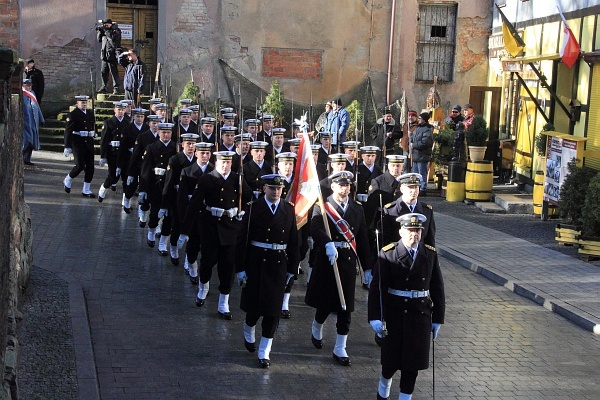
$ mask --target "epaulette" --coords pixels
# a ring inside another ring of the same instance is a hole
[[[384,207],[384,208],[388,209],[394,206],[396,204],[393,202],[389,202],[391,203],[387,203]]]
[[[359,200],[355,200],[355,203],[362,206],[362,202],[358,201]]]
[[[425,247],[435,252],[436,250],[436,248],[435,247],[428,244],[425,244]]]
[[[431,205],[428,204],[425,206],[431,210],[433,209]]]
[[[387,245],[382,248],[382,252],[383,251],[385,252],[390,250],[394,248],[395,248],[397,243],[391,243]]]

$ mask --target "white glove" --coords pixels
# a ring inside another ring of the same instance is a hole
[[[135,176],[128,176],[127,179],[127,183],[126,181],[127,186],[129,186],[133,183],[135,178],[133,177]]]
[[[70,148],[65,148],[64,151],[64,157],[69,157],[72,153],[72,149]]]
[[[178,239],[177,244],[178,249],[182,249],[185,244],[189,239],[189,236],[184,234],[180,234]]]
[[[368,285],[370,285],[373,278],[372,274],[372,270],[371,269],[367,269],[369,270],[364,271],[364,283]]]
[[[437,323],[432,323],[432,326],[433,340],[436,340],[437,337],[440,329],[441,328],[441,324]]]
[[[312,250],[314,247],[314,238],[313,240],[312,236],[308,236],[307,238],[307,242],[310,250]]]
[[[212,207],[211,210],[211,215],[217,217],[221,217],[223,214],[225,210],[221,208]]]
[[[106,165],[107,161],[107,159],[105,158],[101,158],[99,161],[99,165],[100,167],[104,167]]]
[[[147,199],[147,192],[140,192],[138,198],[138,202],[140,203],[145,202],[143,201]]]
[[[239,221],[241,221],[244,215],[245,215],[245,210],[244,212],[243,210],[238,213],[237,214],[235,218]]]
[[[375,333],[380,334],[382,333],[383,329],[383,324],[381,320],[372,320],[368,322],[370,323],[370,324]]]
[[[227,216],[230,218],[234,218],[238,213],[238,209],[239,208],[236,207],[226,210]]]
[[[122,172],[121,168],[116,168],[116,175],[117,177],[121,175],[121,170]]]
[[[128,149],[132,154],[134,152],[134,148],[130,148]]]
[[[333,265],[338,256],[338,252],[333,242],[329,242],[325,244],[326,254],[328,258],[331,265]]]
[[[294,274],[292,274],[288,272],[286,275],[286,287],[289,284],[290,280],[294,279]]]
[[[188,197],[188,200],[192,200],[190,199],[194,196],[190,194],[191,195],[186,196]]]
[[[239,286],[244,287],[246,283],[247,279],[247,275],[245,271],[241,271],[241,272],[236,273]]]
[[[258,199],[261,193],[261,191],[253,191],[253,193],[255,197],[256,198]]]
[[[368,197],[368,195],[366,194],[357,194],[356,196],[358,201],[363,202],[363,203],[367,201]]]
[[[160,219],[164,217],[168,216],[168,209],[166,209],[160,208],[158,214],[158,218]]]

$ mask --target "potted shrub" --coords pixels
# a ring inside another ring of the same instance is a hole
[[[443,176],[445,167],[447,167],[448,163],[452,158],[453,146],[453,141],[456,134],[454,130],[450,129],[445,126],[437,133],[432,136],[435,144],[432,155],[432,160],[434,164],[435,172],[437,179],[438,189],[442,189]]]
[[[584,258],[595,257],[600,257],[600,174],[596,174],[590,181],[586,193],[585,201],[581,211],[582,227],[582,234],[579,240],[579,252]]]
[[[465,132],[466,141],[469,148],[469,154],[472,161],[483,161],[487,146],[487,142],[489,135],[489,130],[487,127],[487,123],[481,115],[478,115],[474,117],[472,125]]]
[[[548,123],[543,126],[542,130],[535,138],[535,145],[536,153],[541,157],[545,157],[547,149],[547,135],[543,132],[550,131],[554,131],[555,129],[554,124]]]
[[[577,244],[581,234],[582,218],[582,210],[586,200],[586,193],[591,180],[594,174],[593,170],[585,166],[581,167],[577,166],[577,159],[572,159],[568,164],[568,174],[565,178],[560,191],[558,205],[560,218],[566,223],[557,224],[555,239],[560,242],[565,243]]]

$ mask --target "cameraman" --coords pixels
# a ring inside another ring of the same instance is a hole
[[[140,98],[143,88],[146,71],[146,66],[138,56],[135,50],[131,49],[118,55],[118,64],[125,68],[124,80],[125,98],[127,100],[133,100],[138,108],[140,105]]]
[[[96,27],[97,33],[97,40],[102,43],[101,52],[101,58],[102,62],[101,66],[102,86],[98,92],[99,93],[107,93],[106,88],[109,75],[109,71],[112,76],[113,84],[113,94],[118,94],[119,90],[119,76],[117,66],[117,52],[121,45],[121,32],[116,23],[113,23],[111,19],[104,19],[99,26]]]

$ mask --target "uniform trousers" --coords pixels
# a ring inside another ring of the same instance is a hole
[[[94,174],[94,146],[92,141],[84,141],[84,139],[77,140],[74,137],[72,147],[75,165],[69,173],[69,177],[73,178],[77,177],[84,170],[84,182],[90,183],[92,181]]]
[[[348,335],[351,321],[351,312],[341,310],[337,312],[337,317],[336,328],[337,334],[342,335]],[[325,311],[318,308],[317,307],[315,315],[315,321],[320,324],[324,323],[331,311]]]
[[[400,392],[407,394],[412,394],[414,390],[416,379],[418,375],[418,371],[406,371],[401,371],[400,384]],[[391,379],[397,370],[391,370],[382,369],[382,376],[386,379]]]
[[[115,157],[111,155],[107,159],[108,170],[108,174],[103,184],[104,189],[109,189],[110,187],[118,182],[119,178],[116,173],[117,165],[117,161]]]
[[[200,282],[204,284],[210,281],[214,265],[217,264],[217,271],[219,279],[219,292],[226,295],[230,293],[232,287],[234,274],[235,244],[229,245],[219,245],[217,236],[217,243],[212,243],[206,240],[206,236],[202,236],[202,240],[205,250],[202,254],[200,265]],[[214,241],[215,238],[210,238]]]
[[[150,229],[158,227],[159,220],[158,213],[160,209],[162,200],[161,191],[157,189],[149,192],[148,197],[149,195],[150,211],[148,226]],[[168,236],[170,232],[171,228],[172,216],[169,214],[163,217],[163,222],[161,230],[161,236]]]
[[[276,331],[278,327],[279,321],[279,317],[275,316],[263,316],[261,325],[262,331],[262,337],[269,338],[273,338]],[[254,327],[257,323],[260,317],[259,313],[250,312],[246,314],[246,324],[251,327]]]

